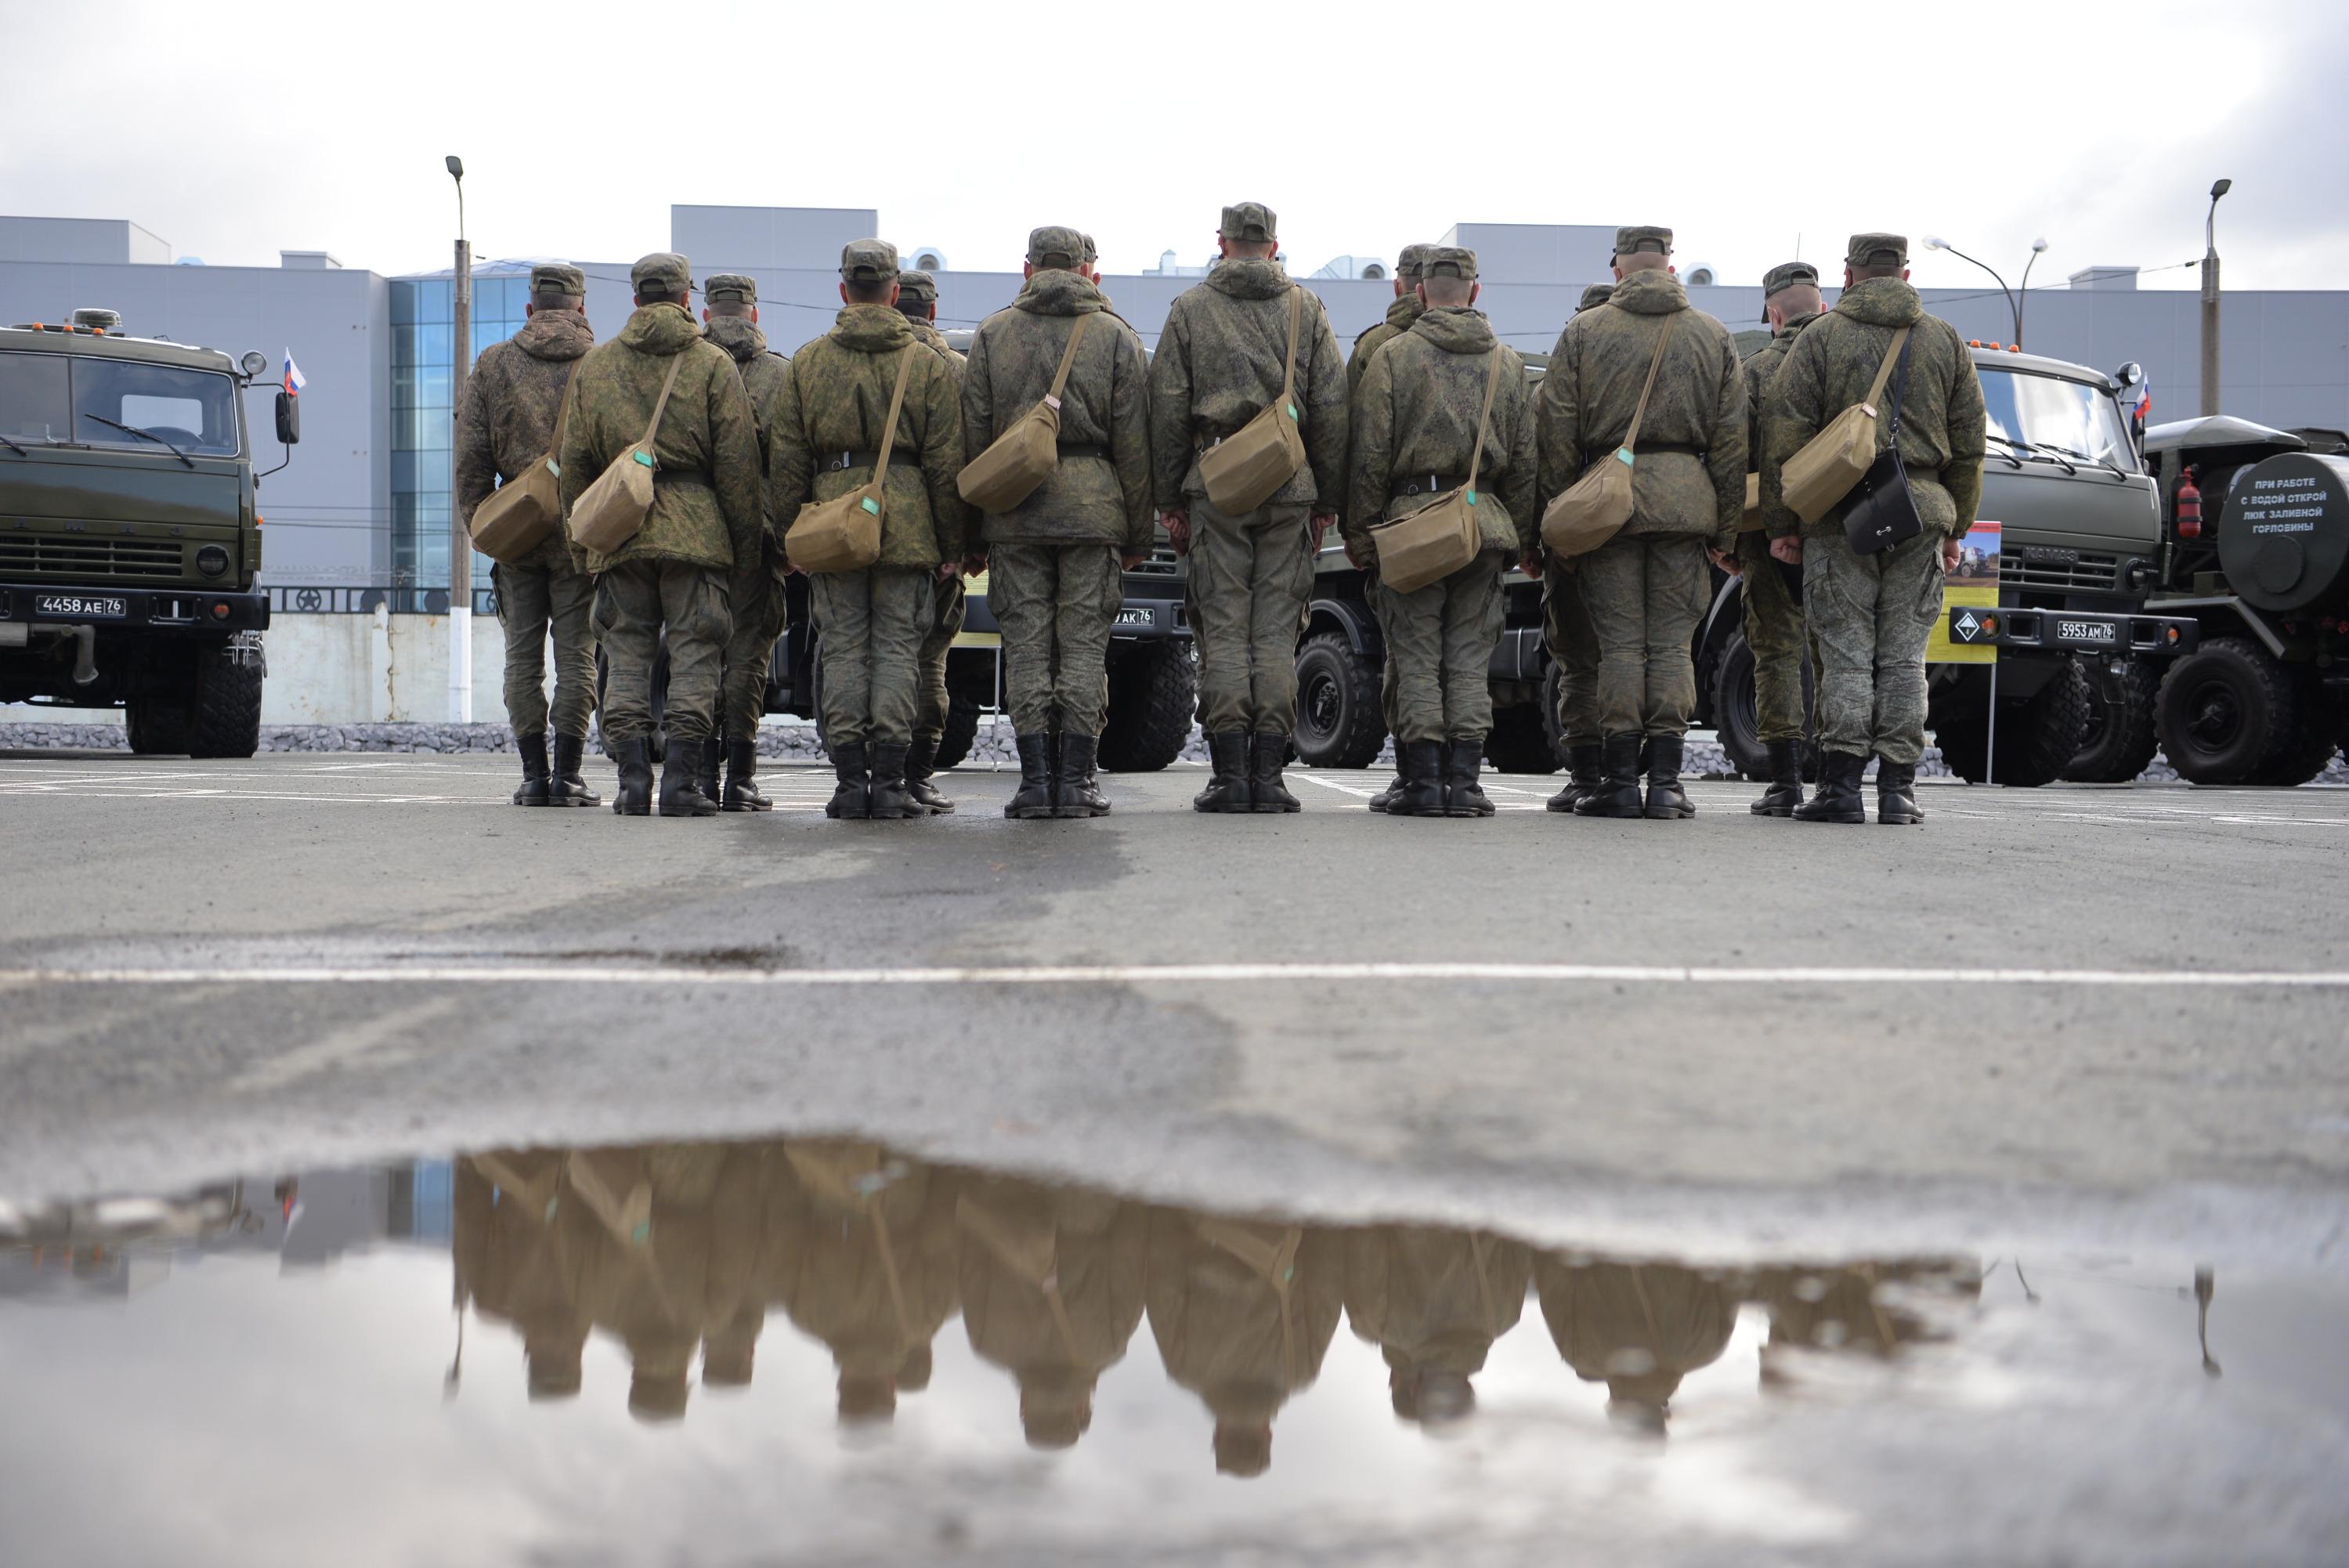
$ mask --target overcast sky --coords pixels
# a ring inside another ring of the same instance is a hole
[[[1940,233],[2015,278],[2034,235],[2049,239],[2033,286],[2092,264],[2139,264],[2146,286],[2192,286],[2196,259],[2210,181],[2232,178],[2219,229],[2230,288],[2340,288],[2349,199],[2349,6],[2333,0],[2104,0],[1831,6],[1516,0],[1481,5],[946,3],[747,5],[277,3],[274,0],[0,0],[9,85],[0,108],[0,213],[129,218],[211,264],[274,264],[279,249],[329,249],[346,264],[394,273],[447,266],[456,212],[442,155],[464,157],[469,227],[478,255],[623,260],[666,246],[670,202],[870,207],[900,247],[937,246],[956,269],[1016,269],[1030,225],[1063,222],[1095,233],[1106,272],[1139,271],[1169,247],[1199,260],[1226,200],[1268,201],[1298,272],[1345,253],[1385,255],[1462,221],[1674,225],[1682,266],[1707,261],[1735,284],[1793,254],[1830,262],[1855,228]],[[1982,274],[1917,245],[1917,282],[1964,287]]]

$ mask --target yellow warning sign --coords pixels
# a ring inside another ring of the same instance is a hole
[[[1962,540],[1958,565],[1945,576],[1942,611],[1931,631],[1926,657],[1929,664],[1991,664],[1996,662],[2002,523],[1976,521]]]

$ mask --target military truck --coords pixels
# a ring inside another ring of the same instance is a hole
[[[2164,501],[2164,529],[2153,611],[2192,617],[2203,632],[2199,648],[2176,663],[2157,692],[2142,694],[2147,723],[2157,728],[2164,753],[2183,779],[2204,784],[2297,785],[2317,776],[2344,742],[2349,720],[2349,439],[2337,430],[2278,430],[2234,417],[2213,416],[2157,426],[2147,432],[2146,449]]]
[[[1999,617],[1995,747],[1986,738],[1992,688],[1989,665],[1935,665],[1930,672],[1929,723],[1951,769],[1970,780],[2036,786],[2064,777],[2135,778],[2154,752],[2151,727],[2136,723],[2137,701],[2171,656],[2194,645],[2194,623],[2146,614],[2145,601],[2155,583],[2162,533],[2154,481],[2142,471],[2132,426],[2116,395],[2143,378],[2134,365],[2114,375],[1990,345],[1970,348],[1984,389],[1991,435],[1980,517],[2003,523],[2001,589]],[[1380,644],[1362,578],[1333,547],[1318,562],[1315,605],[1299,648],[1299,755],[1328,766],[1365,767],[1385,739],[1379,707]],[[1496,717],[1486,754],[1503,771],[1551,772],[1560,764],[1556,730],[1557,674],[1542,642],[1539,584],[1512,571],[1506,582],[1506,621],[1490,668]],[[1698,682],[1697,726],[1713,727],[1733,765],[1755,779],[1768,776],[1755,717],[1753,657],[1743,634],[1739,579],[1715,570],[1713,602],[1692,639]],[[1544,360],[1530,356],[1527,374],[1538,381]]]
[[[263,539],[242,395],[268,367],[258,351],[233,361],[219,351],[124,335],[117,312],[80,308],[65,322],[0,328],[0,701],[123,709],[132,751],[246,758],[257,749],[269,605],[257,582]],[[277,438],[288,448],[298,439],[298,406],[282,390],[276,403]]]

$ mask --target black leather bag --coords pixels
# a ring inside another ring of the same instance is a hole
[[[1912,336],[1903,347],[1894,383],[1891,411],[1888,425],[1888,442],[1852,490],[1844,503],[1843,524],[1847,543],[1855,553],[1865,555],[1881,552],[1921,533],[1921,523],[1898,449],[1901,407]]]

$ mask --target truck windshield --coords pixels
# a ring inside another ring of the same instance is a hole
[[[67,361],[59,355],[0,354],[0,436],[23,444],[69,441],[68,413],[70,403]]]
[[[240,449],[235,384],[228,375],[174,366],[49,354],[0,353],[0,436],[24,445],[73,443],[95,447],[137,449],[169,457],[166,447],[101,420],[150,431],[181,451],[217,457],[235,457]]]
[[[1986,406],[1988,435],[2014,446],[2134,472],[2140,467],[2116,400],[2101,387],[2054,377],[1983,366],[1980,377]]]

